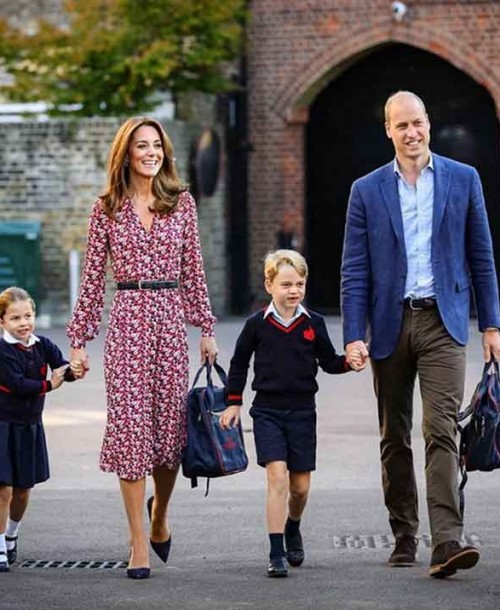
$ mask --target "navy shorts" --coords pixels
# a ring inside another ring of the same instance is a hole
[[[306,472],[316,470],[316,410],[312,408],[297,410],[285,410],[254,406],[250,410],[250,414],[253,419],[253,428],[258,464],[265,467],[267,463],[274,461],[285,461],[289,471]]]

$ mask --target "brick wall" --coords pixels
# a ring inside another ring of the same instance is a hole
[[[69,278],[68,257],[71,249],[77,249],[83,257],[86,241],[87,219],[92,204],[105,185],[105,166],[109,147],[119,124],[117,119],[51,120],[42,122],[30,121],[0,124],[0,220],[19,219],[40,220],[42,227],[41,243],[42,257],[41,291],[40,313],[49,314],[55,323],[65,323],[69,314]],[[198,202],[199,223],[207,275],[213,308],[219,315],[224,313],[227,299],[226,290],[224,207],[223,180],[212,198],[201,198]],[[173,142],[179,170],[183,179],[188,180],[187,163],[191,141],[199,132],[198,125],[172,121],[163,123]],[[108,302],[112,292],[109,285]]]
[[[400,42],[429,51],[446,60],[487,88],[499,109],[500,105],[500,54],[498,50],[498,34],[500,30],[500,1],[490,0],[407,0],[406,5],[410,8],[409,18],[398,22],[393,18],[389,0],[253,0],[251,4],[253,15],[249,36],[249,135],[253,148],[249,170],[249,204],[251,280],[252,291],[258,295],[261,290],[262,278],[261,261],[267,250],[276,245],[275,233],[284,215],[293,214],[304,220],[304,127],[308,118],[308,106],[318,92],[342,70],[372,49],[390,42]],[[303,222],[298,221],[299,241],[303,238]]]

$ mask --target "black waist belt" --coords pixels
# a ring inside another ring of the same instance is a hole
[[[138,280],[140,281],[121,282],[117,282],[116,287],[119,290],[156,290],[178,288],[178,280],[171,280],[167,281],[155,280],[151,281],[145,280]]]
[[[405,298],[404,303],[405,307],[411,310],[415,311],[430,310],[437,309],[437,303],[436,299],[429,297],[424,298]]]

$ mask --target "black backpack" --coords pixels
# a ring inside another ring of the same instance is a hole
[[[224,429],[220,426],[219,419],[222,412],[226,409],[225,398],[225,387],[227,380],[227,376],[223,368],[215,362],[214,367],[224,387],[213,386],[212,377],[212,367],[207,361],[198,371],[195,377],[192,388],[188,394],[187,405],[187,443],[183,453],[182,464],[183,475],[191,480],[191,487],[197,487],[197,477],[207,477],[206,496],[208,492],[210,478],[225,476],[244,471],[248,465],[248,459],[245,449],[241,423],[229,429]],[[206,387],[195,387],[204,368],[206,372]]]

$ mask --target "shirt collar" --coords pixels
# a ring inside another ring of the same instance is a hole
[[[397,159],[397,157],[395,157],[393,162],[393,166],[394,172],[398,177],[402,177],[402,176]],[[422,169],[422,173],[425,169],[429,168],[434,171],[434,165],[432,153],[431,153],[429,157],[429,159],[428,164]]]
[[[21,344],[19,345],[30,347],[36,343],[40,341],[40,339],[36,335],[32,334],[30,336],[27,344],[13,337],[7,330],[3,330],[3,337],[6,342],[10,344]]]
[[[268,315],[273,314],[278,320],[283,321],[282,317],[279,313],[273,301],[271,301],[264,314],[264,320]],[[296,311],[292,319],[287,323],[290,323],[296,319],[301,315],[304,314],[310,318],[311,317],[309,313],[300,302],[297,307]]]

